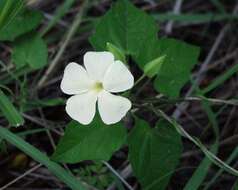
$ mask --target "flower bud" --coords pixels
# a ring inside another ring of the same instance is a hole
[[[166,55],[159,57],[147,63],[144,68],[144,73],[147,77],[151,78],[155,76],[159,71],[161,67],[164,62]]]
[[[116,60],[119,60],[126,64],[126,58],[122,50],[117,47],[111,43],[107,42],[107,50],[113,54]]]

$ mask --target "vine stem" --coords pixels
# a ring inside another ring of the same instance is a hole
[[[134,87],[143,80],[146,76],[144,73],[134,84]]]
[[[173,126],[174,126],[180,135],[188,139],[201,149],[201,150],[209,160],[210,160],[216,165],[221,168],[222,168],[227,172],[235,176],[238,176],[238,170],[235,169],[230,166],[224,162],[207,149],[197,138],[193,137],[183,129],[183,127],[179,124],[172,118],[171,118],[165,113],[161,110],[159,110],[155,109],[153,105],[150,105],[150,109],[159,117],[161,117],[161,116],[166,120]]]

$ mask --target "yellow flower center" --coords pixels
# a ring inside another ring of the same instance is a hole
[[[102,89],[103,91],[103,84],[100,82],[96,82],[93,86],[93,90],[95,90],[97,92],[101,91]]]

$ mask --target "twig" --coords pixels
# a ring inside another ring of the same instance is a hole
[[[106,166],[113,174],[119,178],[122,182],[129,190],[133,190],[133,189],[125,180],[111,165],[107,162],[103,161],[102,162],[105,166],[106,164]]]
[[[130,164],[128,165],[120,172],[120,176],[124,179],[128,178],[132,173],[132,168]],[[107,189],[107,190],[111,190],[115,189],[116,183],[115,182],[111,184]]]
[[[88,8],[88,0],[85,0],[81,8],[81,9],[75,17],[73,23],[69,29],[66,35],[65,39],[56,55],[52,61],[52,62],[39,82],[38,81],[37,87],[38,89],[42,88],[44,84],[55,69],[60,59],[69,43],[71,39],[74,35],[77,30],[77,29],[81,23],[83,17]]]
[[[237,170],[234,168],[233,168],[224,162],[211,152],[196,138],[195,138],[188,133],[182,126],[173,119],[169,117],[166,113],[161,110],[156,110],[151,104],[151,111],[152,111],[159,117],[161,116],[166,120],[173,126],[174,126],[178,133],[182,136],[186,138],[195,144],[204,154],[204,155],[216,165],[221,168],[223,168],[229,173],[235,176],[238,176],[238,170]]]
[[[226,24],[220,32],[208,55],[205,60],[197,74],[197,78],[195,80],[195,84],[198,86],[201,82],[203,78],[204,75],[202,75],[206,70],[213,57],[215,53],[222,41],[225,35],[228,30],[229,28],[230,30],[231,24],[229,23],[227,24]],[[189,103],[183,103],[178,105],[176,110],[174,112],[172,116],[174,117],[172,118],[179,119],[183,111],[184,110],[188,107]],[[194,89],[193,85],[187,92],[185,96],[189,96],[193,93]],[[236,14],[238,10],[238,4],[237,4],[233,11],[233,14]]]
[[[188,101],[199,101],[206,100],[213,103],[218,104],[224,104],[237,106],[238,105],[238,101],[236,100],[225,100],[212,98],[208,98],[192,97],[187,97],[183,100]]]
[[[142,102],[142,105],[141,102],[134,104],[135,106],[140,107],[148,106],[151,102],[151,104],[162,103],[172,104],[180,102],[200,101],[204,101],[205,100],[210,102],[214,104],[224,104],[229,105],[238,106],[238,99],[232,99],[226,100],[222,99],[210,98],[202,97],[196,96],[198,97],[190,97],[180,98],[172,100],[162,99],[159,98],[155,99],[149,99]]]
[[[29,170],[27,171],[23,174],[13,180],[7,184],[0,188],[0,190],[2,190],[6,189],[10,186],[26,176],[36,170],[42,166],[42,164],[39,164]]]
[[[24,113],[22,113],[22,116],[32,122],[38,124],[38,125],[51,130],[57,134],[61,136],[63,136],[63,133],[59,131],[52,127],[50,127],[46,125],[44,125],[46,124],[41,121],[43,120],[38,119],[35,117],[33,117]]]
[[[230,132],[232,128],[231,128],[230,124],[231,120],[235,117],[235,114],[237,110],[236,107],[233,107],[230,112],[228,117],[225,123],[221,133],[221,138],[226,136],[228,133],[229,132]]]
[[[61,26],[66,27],[64,28],[68,27],[68,23],[65,22],[61,20],[57,21],[57,23]],[[53,15],[46,13],[44,13],[44,17],[49,20],[51,20],[55,17]]]
[[[213,64],[208,66],[208,70],[214,68],[215,68],[219,65],[226,62],[227,61],[231,59],[236,59],[238,56],[238,49],[237,47],[234,51],[226,55],[218,60],[213,62]]]
[[[45,117],[43,112],[41,108],[38,108],[39,113],[42,119],[43,124],[46,130],[46,133],[48,137],[53,149],[55,150],[56,149],[56,145],[51,133],[49,128],[46,127],[47,125]]]
[[[173,10],[174,15],[175,14],[179,14],[180,12],[183,0],[177,0],[175,3]],[[170,34],[172,31],[173,26],[174,22],[174,20],[173,22],[172,20],[168,22],[165,27],[165,32],[166,34]]]

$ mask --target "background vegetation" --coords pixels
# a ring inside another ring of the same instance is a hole
[[[147,30],[153,34],[159,34],[161,45],[165,37],[178,39],[193,45],[179,47],[186,49],[187,56],[184,61],[179,54],[171,54],[177,62],[181,63],[182,67],[173,66],[163,70],[164,73],[170,71],[169,75],[156,82],[149,77],[140,81],[133,92],[134,114],[145,120],[128,117],[124,120],[124,125],[129,133],[129,149],[137,150],[143,148],[139,142],[146,135],[150,141],[151,152],[145,151],[141,157],[143,161],[136,159],[140,153],[131,151],[128,158],[128,146],[124,145],[119,149],[123,142],[115,140],[113,148],[105,146],[108,152],[95,155],[97,159],[109,160],[104,162],[94,161],[95,156],[93,150],[99,148],[100,139],[90,148],[82,143],[79,148],[83,151],[88,151],[89,156],[77,158],[60,154],[66,147],[56,151],[54,158],[58,161],[66,161],[74,164],[59,164],[49,158],[54,152],[59,141],[68,125],[67,134],[81,134],[76,132],[81,129],[74,122],[69,124],[70,118],[66,115],[64,106],[66,97],[60,90],[59,86],[65,66],[72,61],[81,63],[84,53],[94,48],[102,50],[103,43],[108,41],[107,33],[102,31],[107,27],[112,30],[117,30],[118,24],[109,14],[110,25],[98,25],[100,17],[108,11],[112,4],[110,0],[93,0],[87,1],[71,0],[59,1],[28,0],[25,6],[22,0],[2,0],[0,4],[0,167],[0,190],[35,189],[47,190],[52,189],[140,189],[145,186],[149,189],[165,189],[168,183],[167,189],[182,189],[189,190],[200,189],[223,190],[238,189],[237,176],[238,139],[237,120],[237,76],[238,40],[237,36],[238,2],[234,0],[210,0],[206,1],[200,0],[189,1],[185,0],[135,0],[131,1],[135,6],[154,18],[158,27],[151,27],[151,23],[138,20],[132,31]],[[154,50],[152,43],[148,43],[142,57],[138,57],[128,61],[135,78],[139,79],[143,74],[140,69],[149,61],[146,49]],[[117,128],[110,133],[114,139],[124,135],[125,131]],[[120,12],[119,18],[127,18],[126,11],[120,6],[114,9]],[[136,51],[141,42],[129,44],[128,51]],[[175,41],[171,40],[169,46],[178,53],[179,49]],[[183,137],[182,139],[175,130],[170,130],[168,125],[173,125]],[[147,162],[151,153],[158,159]],[[133,14],[137,19],[141,14],[132,9]],[[94,135],[104,134],[104,130],[97,130]],[[161,181],[160,185],[153,186],[153,180]],[[197,53],[200,46],[199,62],[196,64]],[[161,121],[157,123],[158,118],[164,118],[167,122]],[[164,85],[173,80],[179,77],[170,85]],[[168,139],[173,139],[172,144],[167,144]],[[182,68],[182,77],[177,73]],[[90,129],[86,129],[85,134],[91,133]],[[159,51],[168,45],[164,43]],[[158,91],[162,92],[165,96],[158,95]],[[161,126],[157,132],[155,126]],[[135,123],[137,130],[132,130]],[[152,41],[157,41],[156,35]],[[93,159],[87,159],[93,154]],[[144,105],[149,102],[152,106]],[[168,151],[175,153],[171,156]],[[111,154],[118,149],[111,158]],[[139,39],[144,39],[142,34]],[[96,24],[98,27],[95,34]],[[137,165],[142,164],[142,168]],[[135,59],[138,63],[134,64]]]

